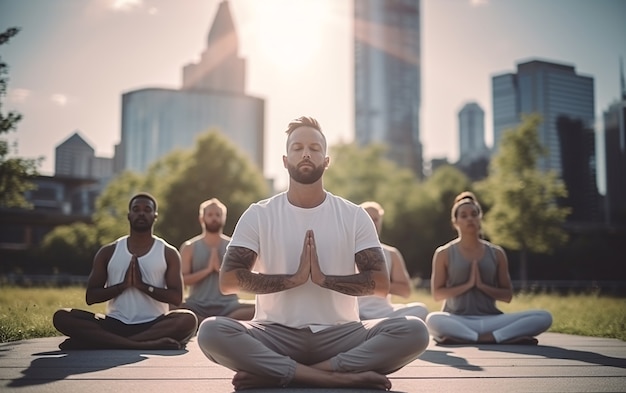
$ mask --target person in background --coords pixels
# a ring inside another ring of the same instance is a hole
[[[200,203],[198,220],[202,228],[202,233],[195,237],[184,242],[181,246],[180,251],[182,263],[182,271],[184,284],[190,288],[188,296],[180,307],[193,311],[200,322],[210,316],[224,316],[241,320],[250,320],[254,314],[254,303],[240,300],[236,294],[223,295],[219,288],[219,273],[223,257],[230,241],[229,237],[223,234],[227,211],[226,206],[215,197]]]
[[[253,321],[239,321],[223,317],[206,318],[200,326],[197,341],[204,354],[212,361],[236,371],[232,381],[235,390],[270,387],[307,386],[329,388],[356,388],[390,390],[391,382],[385,375],[398,370],[418,357],[428,347],[429,337],[425,323],[418,318],[410,316],[363,321],[359,321],[357,296],[370,295],[386,296],[389,289],[389,278],[379,240],[373,223],[361,207],[324,190],[322,177],[330,161],[325,137],[317,120],[310,117],[301,117],[288,124],[286,148],[283,163],[289,174],[289,185],[287,191],[251,205],[238,220],[220,272],[220,287],[224,293],[250,292],[256,294],[256,313]]]
[[[391,301],[391,295],[396,295],[407,299],[411,294],[411,280],[403,257],[398,249],[387,244],[381,243],[390,277],[390,288],[389,293],[386,297],[372,296],[362,296],[358,298],[360,319],[371,319],[409,315],[413,315],[425,321],[428,311],[426,305],[422,303],[416,302],[407,304],[403,303],[393,304]],[[372,220],[379,236],[381,232],[384,214],[384,210],[379,203],[372,201],[368,201],[361,204]]]
[[[552,323],[552,315],[544,310],[532,310],[510,313],[504,313],[497,308],[496,301],[511,302],[513,294],[512,284],[510,279],[507,256],[502,248],[481,238],[481,226],[482,212],[479,202],[473,193],[466,191],[456,197],[451,210],[451,219],[459,237],[436,249],[432,264],[431,291],[435,300],[444,300],[442,311],[429,313],[426,322],[435,341],[440,344],[463,344],[486,343],[536,345],[538,341],[535,337],[549,328]]]
[[[107,301],[107,315],[76,309],[60,309],[53,315],[53,324],[58,331],[70,337],[58,346],[63,350],[72,349],[182,349],[198,328],[196,316],[189,310],[169,311],[169,304],[179,305],[182,301],[183,291],[180,256],[177,250],[162,239],[153,235],[153,227],[158,215],[156,200],[149,193],[138,193],[129,200],[128,220],[130,225],[130,234],[102,247],[95,256],[86,291],[86,301],[88,305]]]

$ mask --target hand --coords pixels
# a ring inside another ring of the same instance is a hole
[[[122,286],[122,291],[133,286],[134,276],[134,266],[133,268],[135,257],[134,255],[132,256],[125,274],[124,279],[121,284]]]
[[[219,272],[221,267],[221,262],[219,256],[219,251],[216,247],[211,249],[211,254],[209,258],[207,268],[208,266],[209,273],[207,274],[211,274],[213,272]]]
[[[480,289],[481,288],[483,284],[477,260],[473,260],[474,280],[474,286]]]
[[[470,285],[470,289],[476,286],[480,276],[478,268],[478,264],[477,260],[472,260],[471,265],[470,277],[469,281]]]
[[[319,262],[318,255],[316,249],[316,245],[313,231],[310,229],[309,244],[309,254],[311,270],[311,278],[314,283],[318,285],[323,286],[326,276],[322,271]]]
[[[311,247],[310,245],[311,241],[312,231],[308,230],[305,235],[302,252],[300,259],[300,264],[296,273],[292,276],[292,280],[298,285],[304,284],[309,278],[311,274]]]
[[[137,256],[133,255],[131,259],[131,264],[130,268],[132,272],[132,286],[136,288],[141,289],[143,286],[142,276]]]

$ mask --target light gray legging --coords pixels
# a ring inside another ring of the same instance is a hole
[[[312,365],[330,359],[333,371],[348,372],[375,371],[382,374],[388,374],[398,370],[415,359],[426,350],[429,342],[429,335],[425,322],[415,317],[405,317],[351,322],[330,327],[315,333],[308,328],[296,329],[277,324],[261,324],[250,321],[239,321],[223,317],[212,317],[204,320],[198,329],[197,340],[202,351],[212,361],[235,371],[245,371],[256,375],[276,378],[281,386],[286,386],[294,377],[296,364]]]
[[[431,334],[436,337],[449,337],[472,342],[476,342],[480,334],[491,332],[498,343],[522,336],[535,336],[547,330],[552,325],[552,317],[549,312],[542,310],[527,310],[529,311],[516,312],[493,315],[470,316],[458,315],[445,312],[432,312],[427,316],[426,321]]]

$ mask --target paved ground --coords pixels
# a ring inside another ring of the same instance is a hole
[[[389,375],[395,392],[626,392],[626,343],[620,340],[585,337],[551,333],[539,335],[539,346],[508,346],[486,345],[441,347],[433,342],[421,357],[396,373]],[[133,350],[61,351],[56,346],[64,339],[57,337],[0,344],[0,392],[114,392],[118,393],[130,391],[141,392],[192,393],[233,392],[230,380],[234,372],[210,362],[203,355],[193,339],[184,351],[137,351]],[[340,389],[287,389],[249,390],[245,392],[273,392],[296,393],[331,392],[352,393],[364,390]]]

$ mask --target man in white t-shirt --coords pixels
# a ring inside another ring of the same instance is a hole
[[[322,176],[330,161],[325,137],[317,120],[302,116],[288,124],[286,151],[282,161],[290,176],[288,191],[251,205],[240,219],[235,229],[220,272],[220,289],[226,294],[244,291],[256,294],[256,312],[252,321],[239,321],[223,317],[210,317],[201,324],[198,334],[198,345],[210,360],[236,371],[233,382],[235,390],[282,386],[345,387],[389,390],[392,384],[385,375],[396,371],[417,358],[427,347],[429,339],[427,327],[420,319],[412,316],[365,321],[359,321],[357,296],[375,295],[385,297],[389,290],[389,277],[375,227],[364,209],[324,190]]]

